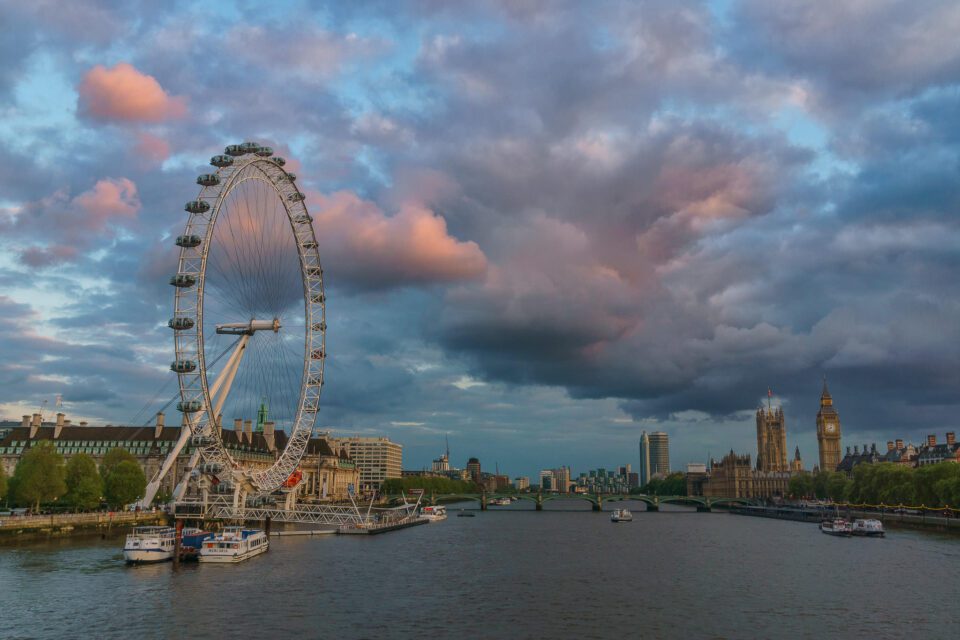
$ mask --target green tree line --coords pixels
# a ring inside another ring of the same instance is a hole
[[[652,478],[646,485],[631,490],[631,494],[639,494],[663,496],[687,496],[686,479],[684,473],[680,472],[674,472],[663,478]]]
[[[856,465],[851,477],[839,472],[802,473],[791,478],[788,491],[794,498],[808,498],[829,499],[835,502],[847,502],[856,504],[922,506],[938,508],[946,506],[960,507],[960,464],[949,462],[915,468],[891,463],[867,464]]]
[[[105,502],[112,508],[121,508],[142,496],[146,486],[145,474],[134,456],[122,448],[114,448],[106,454],[99,468],[92,457],[85,453],[75,454],[67,463],[51,441],[40,441],[23,453],[10,479],[0,470],[0,499],[15,506],[28,507],[37,512],[42,505],[55,505],[81,511],[95,509]]]
[[[382,485],[380,493],[391,494],[398,494],[402,491],[407,492],[413,489],[423,489],[425,493],[447,494],[454,493],[479,493],[480,489],[472,482],[439,477],[409,476],[408,477],[387,479]]]

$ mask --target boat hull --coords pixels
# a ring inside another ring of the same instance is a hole
[[[164,562],[172,560],[173,554],[171,551],[160,549],[124,549],[123,553],[126,564],[148,564]]]
[[[224,564],[229,564],[238,563],[267,552],[269,545],[264,545],[241,553],[233,554],[219,554],[213,555],[209,554],[205,555],[202,551],[199,560],[201,563]]]

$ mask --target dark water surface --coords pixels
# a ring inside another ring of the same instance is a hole
[[[7,638],[360,638],[960,638],[960,538],[893,530],[886,539],[842,539],[819,534],[815,525],[681,510],[644,513],[638,504],[633,524],[611,524],[608,515],[581,511],[514,512],[490,510],[473,518],[458,518],[454,507],[447,521],[378,536],[273,537],[269,554],[235,566],[185,565],[176,573],[169,564],[127,568],[121,560],[122,540],[78,539],[0,547],[0,637]]]

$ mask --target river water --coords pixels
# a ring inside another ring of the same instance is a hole
[[[82,539],[0,546],[0,637],[7,638],[372,638],[896,638],[960,638],[960,538],[892,529],[885,539],[836,538],[820,534],[815,525],[664,507],[660,513],[647,513],[637,504],[634,523],[614,524],[604,515],[580,509],[532,511],[526,502],[464,518],[453,506],[446,521],[376,536],[273,537],[268,554],[235,566],[185,565],[175,572],[171,564],[129,567],[122,563],[121,540]]]

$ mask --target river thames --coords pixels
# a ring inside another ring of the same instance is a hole
[[[513,512],[522,506],[476,513],[476,518],[455,517],[460,505],[452,507],[447,521],[377,536],[273,537],[267,554],[236,566],[184,565],[175,572],[171,564],[129,567],[121,560],[122,539],[81,538],[0,546],[0,638],[329,638],[545,638],[825,638],[960,637],[956,607],[960,578],[960,537],[892,529],[885,539],[836,538],[820,534],[815,525],[664,507],[660,513],[644,513],[638,504],[632,524],[611,524],[608,513],[591,513],[586,509]]]

